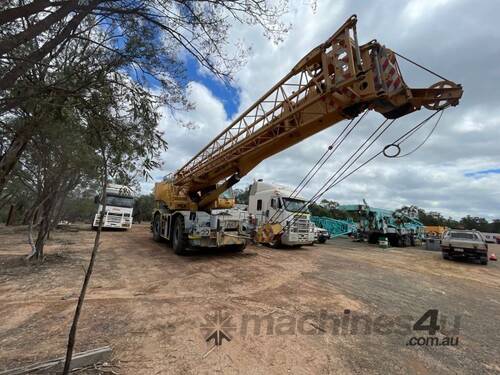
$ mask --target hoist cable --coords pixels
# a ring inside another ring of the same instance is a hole
[[[295,217],[290,224],[293,224],[298,218],[298,214],[304,213],[304,210],[309,204],[314,203],[328,191],[377,157],[385,153],[387,146],[382,150],[375,154],[346,175],[344,175],[349,169],[362,155],[367,150],[371,147],[371,146],[394,121],[394,119],[385,130],[381,133],[370,144],[339,176],[324,189],[325,183],[312,198],[301,207],[297,213],[294,213]],[[440,110],[429,116],[397,139],[389,145],[397,145],[397,147],[404,142],[417,131],[426,123],[439,112],[444,110]],[[434,127],[424,141],[415,149],[410,152],[400,156],[401,157],[406,156],[414,152],[423,145],[433,132],[442,117],[442,112]],[[345,162],[344,164],[334,175],[345,166]],[[327,181],[327,182],[331,181],[333,176]],[[288,218],[293,215],[289,215],[285,220]],[[358,149],[354,154],[358,152],[359,148]]]
[[[302,191],[317,173],[321,168],[331,157],[344,141],[356,127],[358,125],[368,112],[369,111],[365,111],[362,116],[358,119],[354,125],[340,142],[335,148],[336,149],[331,149],[330,153],[327,157],[321,164],[319,167],[312,175],[297,192],[295,195],[296,196]],[[292,195],[289,197],[292,197],[293,193]],[[351,122],[353,121],[352,119]]]
[[[317,173],[321,168],[331,157],[340,146],[366,115],[369,110],[365,110],[361,117],[358,119],[350,129],[349,128],[353,123],[355,119],[351,119],[347,125],[329,146],[320,158],[307,173],[302,179],[292,192],[289,197],[292,198],[297,196],[307,185]],[[267,219],[266,223],[269,223],[282,213],[287,207],[282,207],[277,210],[271,217]],[[340,138],[340,143],[336,144],[339,140]],[[347,132],[344,136],[344,134],[347,130]]]
[[[315,202],[317,199],[317,195],[342,171],[342,172],[340,176],[347,171],[349,167],[361,157],[386,130],[393,124],[395,120],[392,120],[387,127],[381,131],[368,145],[356,158],[356,156],[360,151],[379,131],[383,126],[387,123],[388,119],[385,119],[355,151],[351,155],[343,164],[321,187],[313,197],[306,202],[304,204],[299,210],[300,211],[289,214],[285,219],[280,222],[280,224],[287,220],[293,215],[297,220],[299,214],[303,212],[304,208],[307,208],[308,205]],[[351,162],[347,168],[343,171],[342,170]],[[354,157],[355,159],[352,163],[351,161]]]
[[[412,150],[402,155],[395,156],[398,158],[404,157],[412,154],[418,150],[419,148],[423,146],[434,132],[438,125],[443,115],[444,111],[445,110],[441,110],[439,111],[441,112],[436,122],[431,130],[421,143]]]
[[[328,185],[332,183],[331,181],[335,182],[345,174],[349,169],[373,144],[394,122],[396,120],[392,120],[384,130],[373,139],[365,149],[358,154],[358,153],[377,131],[389,120],[386,119],[370,136],[349,158],[322,186],[313,196],[310,200],[305,203],[298,211],[299,214],[303,213],[307,209],[308,205],[315,203],[325,192],[329,190]],[[294,213],[288,216],[285,220],[291,216],[295,216],[291,223],[292,224],[298,219],[298,215]],[[351,159],[355,156],[354,160]],[[322,192],[323,188],[325,190]]]
[[[394,51],[393,52],[394,54],[409,62],[426,71],[445,81],[451,81],[446,78],[425,67],[406,57]]]

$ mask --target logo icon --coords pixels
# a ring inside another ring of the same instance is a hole
[[[204,354],[204,358],[217,347],[220,347],[224,341],[230,342],[232,339],[232,332],[234,332],[236,328],[232,321],[232,317],[228,314],[224,314],[221,310],[217,310],[213,315],[207,314],[204,317],[204,322],[200,326],[201,331],[204,339],[212,347]]]

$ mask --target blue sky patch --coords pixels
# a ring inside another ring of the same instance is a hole
[[[238,89],[230,85],[224,83],[209,74],[200,74],[198,62],[192,57],[188,55],[186,65],[187,81],[195,81],[201,83],[211,91],[213,95],[217,97],[223,104],[228,119],[235,115],[238,110],[240,98]]]
[[[472,177],[476,178],[483,177],[490,174],[500,174],[500,168],[492,168],[494,169],[489,169],[472,172],[468,172],[463,175],[467,177]]]

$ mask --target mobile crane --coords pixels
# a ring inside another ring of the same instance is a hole
[[[305,55],[286,75],[182,167],[163,181],[155,184],[154,194],[156,202],[152,222],[153,238],[157,240],[168,239],[177,254],[183,254],[188,247],[216,247],[229,246],[237,250],[243,250],[248,237],[243,214],[232,208],[234,201],[221,195],[264,160],[345,119],[353,119],[366,110],[374,110],[389,119],[394,119],[424,108],[435,111],[458,104],[463,92],[462,87],[450,81],[440,81],[427,88],[412,89],[407,86],[402,77],[394,52],[374,40],[359,46],[356,29],[357,18],[354,14],[328,39]],[[278,223],[271,228],[271,233],[259,231],[258,240],[264,242],[282,229]]]

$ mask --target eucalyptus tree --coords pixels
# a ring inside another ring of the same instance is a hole
[[[278,42],[288,28],[279,20],[286,8],[286,3],[263,0],[202,1],[148,0],[137,1],[123,0],[43,0],[31,1],[9,0],[0,3],[0,120],[7,129],[0,134],[0,192],[39,123],[36,119],[30,122],[24,121],[13,127],[10,118],[28,112],[37,105],[45,106],[47,101],[60,100],[64,101],[73,96],[86,95],[95,88],[96,81],[115,72],[125,72],[136,83],[157,93],[157,99],[172,111],[191,108],[184,95],[186,55],[190,55],[205,69],[226,81],[230,80],[234,72],[245,60],[249,48],[238,42],[234,46],[229,44],[231,27],[238,23],[257,24],[268,37]]]

